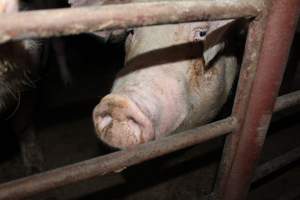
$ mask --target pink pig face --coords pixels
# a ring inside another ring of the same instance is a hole
[[[214,117],[225,102],[235,76],[237,67],[236,60],[233,55],[221,56],[225,49],[225,35],[233,21],[227,19],[226,21],[204,22],[199,22],[171,25],[153,26],[134,29],[133,34],[129,35],[126,42],[126,51],[125,66],[117,76],[110,94],[103,98],[94,110],[93,118],[97,135],[102,141],[110,146],[118,148],[126,148],[149,141],[208,122]]]

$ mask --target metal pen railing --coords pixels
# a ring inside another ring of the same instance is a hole
[[[12,14],[3,14],[0,19],[0,43],[32,37],[45,37],[74,34],[78,33],[162,24],[225,19],[244,18],[252,19],[249,28],[245,50],[234,107],[231,117],[155,141],[129,149],[120,151],[96,158],[13,181],[0,185],[0,199],[20,199],[52,189],[119,170],[165,154],[227,134],[225,146],[215,189],[211,195],[217,199],[236,200],[245,198],[252,182],[256,164],[260,154],[273,110],[278,111],[294,105],[300,104],[300,91],[280,97],[275,102],[281,82],[300,9],[300,0],[291,0],[287,1],[275,0],[225,1],[183,1],[140,3],[131,3],[119,5],[112,5],[23,12]],[[256,177],[262,177],[273,171],[266,169],[266,165],[258,168]],[[272,169],[276,169],[284,164],[274,161]],[[290,158],[295,159],[295,151]]]

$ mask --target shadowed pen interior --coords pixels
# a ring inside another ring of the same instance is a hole
[[[83,33],[94,39],[105,47],[103,51],[103,61],[110,56],[115,60],[122,60],[116,64],[106,64],[114,70],[113,74],[102,69],[102,65],[97,65],[104,78],[111,82],[104,85],[113,89],[90,97],[89,111],[81,113],[91,114],[94,105],[93,116],[89,118],[89,123],[94,123],[95,135],[106,145],[121,150],[101,156],[49,170],[43,172],[42,168],[35,174],[0,184],[0,199],[30,199],[47,192],[97,177],[129,170],[136,165],[147,165],[147,161],[165,157],[173,152],[181,152],[220,138],[225,138],[225,145],[222,145],[223,152],[213,190],[207,199],[240,200],[247,198],[251,184],[298,160],[300,156],[299,147],[260,165],[259,160],[273,113],[291,112],[290,109],[300,104],[300,90],[278,96],[300,13],[300,0],[283,1],[279,0],[244,0],[159,1],[129,1],[123,2],[115,1],[89,0],[85,1],[77,0],[70,1],[74,8],[47,9],[34,11],[9,11],[6,0],[0,0],[1,17],[0,22],[0,59],[5,58],[1,48],[12,44],[11,57],[23,58],[26,52],[34,58],[39,57],[39,63],[49,62],[55,66],[51,53],[56,52],[58,58],[74,54],[73,59],[59,60],[70,77],[77,70],[67,66],[76,63],[76,59],[84,59],[83,63],[92,63],[91,58],[82,53],[75,52],[68,37],[85,37],[85,35],[69,36]],[[123,57],[117,58],[116,54],[107,51],[109,44],[122,50]],[[59,43],[45,43],[50,37],[68,36]],[[41,151],[40,147],[32,150],[32,160],[39,156],[38,162],[43,162],[42,154],[34,154]],[[87,51],[84,47],[88,44],[79,43],[80,48],[97,57],[101,49]],[[90,68],[79,68],[78,77],[83,77],[85,72],[95,74]],[[76,117],[76,110],[81,108],[70,105],[69,116]],[[30,120],[29,125],[23,124],[21,132],[33,131]],[[22,45],[25,53],[16,53],[14,44]],[[222,116],[223,109],[228,109],[232,97],[233,109]],[[123,43],[119,46],[113,42],[113,37],[120,37]],[[44,89],[47,85],[47,75],[41,75]],[[0,63],[0,81],[6,77]],[[241,46],[244,55],[239,57],[236,53]],[[239,45],[239,38],[245,36],[245,44]],[[29,101],[25,99],[25,111],[29,109]],[[17,60],[14,67],[23,65],[22,61]],[[31,48],[38,49],[40,54],[30,52]],[[46,50],[49,57],[47,61],[43,61]],[[54,69],[42,68],[40,72],[46,72]],[[89,148],[89,145],[79,145],[78,148]],[[17,113],[24,108],[17,105]],[[235,80],[237,76],[237,88],[235,93]],[[104,97],[96,107],[99,97]],[[85,87],[84,92],[94,87]],[[34,106],[29,112],[33,115]],[[46,112],[51,119],[51,112]],[[36,168],[32,167],[31,175]],[[112,84],[112,76],[116,76]],[[119,66],[125,66],[120,71]],[[241,63],[240,71],[237,67]],[[59,120],[59,116],[52,121]],[[24,61],[29,66],[34,66]],[[37,96],[44,92],[38,92]]]

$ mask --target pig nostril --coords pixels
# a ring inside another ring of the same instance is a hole
[[[132,100],[126,97],[119,95],[108,95],[102,99],[100,103],[95,107],[93,115],[96,132],[97,136],[101,141],[110,146],[121,149],[125,148],[149,141],[154,138],[154,134],[153,129],[151,122],[148,118]]]
[[[101,120],[101,121],[98,125],[98,129],[101,131],[112,123],[112,117],[109,115],[104,116]]]

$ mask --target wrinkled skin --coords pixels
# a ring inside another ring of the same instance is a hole
[[[171,25],[145,27],[135,29],[133,34],[128,37],[126,43],[126,53],[125,66],[116,79],[110,94],[104,97],[94,110],[93,118],[97,136],[105,143],[112,147],[119,148],[127,148],[159,138],[180,131],[206,123],[213,119],[226,101],[233,83],[237,69],[237,62],[235,57],[228,52],[225,40],[228,29],[233,21],[217,21],[215,22],[200,22]]]

